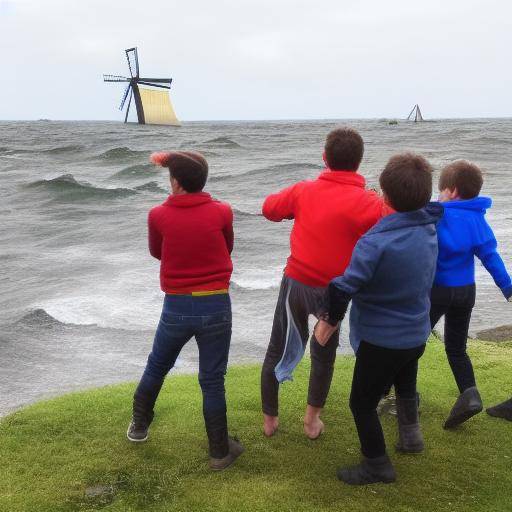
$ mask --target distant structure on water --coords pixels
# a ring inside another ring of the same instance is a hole
[[[412,120],[415,122],[420,122],[424,121],[423,117],[422,116],[420,108],[418,104],[416,104],[411,111],[408,117],[407,116],[407,120]]]
[[[104,82],[128,82],[122,98],[119,110],[123,110],[126,101],[129,96],[124,122],[126,123],[128,118],[131,102],[133,96],[135,103],[138,121],[139,124],[148,124],[180,126],[180,122],[177,118],[170,100],[169,91],[172,82],[172,78],[144,78],[139,76],[139,65],[137,47],[126,49],[125,51],[131,77],[126,77],[115,75],[103,75]],[[140,87],[140,85],[148,86],[152,87]]]

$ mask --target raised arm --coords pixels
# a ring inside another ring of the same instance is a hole
[[[484,266],[493,278],[495,283],[501,290],[507,300],[511,299],[512,295],[512,283],[511,278],[506,269],[503,261],[497,250],[497,242],[491,228],[487,225],[489,232],[489,237],[486,241],[475,248],[475,254],[481,261]]]
[[[262,207],[262,215],[270,221],[279,222],[285,219],[292,220],[295,215],[295,199],[301,183],[296,184],[284,189],[278,193],[269,195],[265,200]]]
[[[149,251],[152,256],[159,260],[161,259],[162,237],[160,232],[156,225],[155,214],[154,209],[149,212],[148,219],[148,241]]]

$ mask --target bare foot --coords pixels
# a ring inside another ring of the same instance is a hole
[[[278,429],[279,422],[279,418],[276,416],[272,416],[265,414],[264,415],[264,424],[263,428],[265,436],[270,437],[271,437],[275,434]]]
[[[306,411],[304,419],[304,431],[306,435],[309,439],[314,440],[318,438],[322,434],[324,430],[324,424],[320,418],[320,415],[322,411],[322,408],[315,407],[308,405]]]

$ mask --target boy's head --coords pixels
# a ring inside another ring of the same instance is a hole
[[[456,160],[443,168],[441,172],[439,183],[439,190],[441,194],[440,200],[465,199],[470,199],[478,196],[483,184],[483,180],[482,173],[478,166],[466,160]]]
[[[424,207],[430,200],[432,193],[432,167],[424,157],[413,153],[401,153],[391,157],[381,174],[379,180],[381,188],[390,206],[398,212],[404,212],[417,210]]]
[[[206,183],[208,174],[208,165],[206,159],[200,154],[196,152],[182,151],[172,151],[170,152],[158,152],[151,155],[150,159],[154,164],[169,168],[172,188],[174,193],[177,190],[187,193],[201,192]]]
[[[364,143],[360,134],[354,129],[347,127],[341,127],[331,131],[327,137],[324,149],[324,159],[327,166],[332,170],[342,170],[357,171],[362,159],[364,151]]]

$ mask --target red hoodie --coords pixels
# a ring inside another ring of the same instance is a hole
[[[161,289],[166,293],[189,293],[197,291],[207,291],[228,289],[233,266],[230,255],[232,251],[234,238],[233,229],[233,214],[230,205],[212,199],[208,193],[200,192],[180,195],[170,195],[164,203],[151,209],[148,218],[148,232],[149,250],[152,256],[161,260],[160,273]]]
[[[325,286],[335,277],[343,274],[350,261],[353,250],[359,238],[384,216],[392,212],[377,193],[365,190],[365,178],[354,171],[333,171],[326,169],[315,181],[303,181],[267,197],[263,205],[262,212],[267,219],[277,222],[287,219],[295,219],[290,238],[291,254],[288,259],[285,274],[308,286]]]

